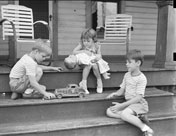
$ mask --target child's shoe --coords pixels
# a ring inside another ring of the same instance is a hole
[[[110,73],[106,72],[102,74],[105,80],[106,79],[110,79]]]
[[[35,91],[31,88],[27,88],[24,93],[25,94],[30,94],[34,92]]]
[[[89,94],[89,91],[87,89],[87,80],[82,80],[79,84],[79,86],[83,88],[84,89],[86,94]]]
[[[32,99],[44,98],[43,97],[43,95],[42,94],[38,92],[33,90],[32,88],[30,88],[26,89],[26,90],[23,94],[23,98]]]
[[[17,98],[22,98],[22,94],[14,92],[13,92],[11,96],[11,99],[14,100],[19,99]]]
[[[97,91],[96,89],[97,93],[102,93],[103,91],[103,87],[102,80],[101,79],[97,79]]]

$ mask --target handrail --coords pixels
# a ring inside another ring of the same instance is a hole
[[[10,55],[12,55],[12,54],[9,53],[9,59],[12,59],[13,63],[16,63],[17,59],[17,51],[16,53],[17,47],[17,39],[15,26],[12,20],[6,19],[2,19],[0,22],[1,27],[5,21],[7,21],[12,25],[13,33],[13,38],[14,36],[13,40],[14,41],[13,44],[14,42],[13,46],[14,50],[13,54],[14,52],[13,56],[11,58]],[[3,37],[3,41],[5,38],[6,37]]]

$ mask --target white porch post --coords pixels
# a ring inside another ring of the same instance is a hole
[[[173,60],[173,53],[176,52],[176,12],[174,8],[173,9],[173,4],[171,1],[163,0],[157,2],[158,8],[158,21],[157,32],[156,45],[156,49],[155,60],[153,64],[153,67],[162,68],[172,68],[176,69],[176,62],[174,61]]]

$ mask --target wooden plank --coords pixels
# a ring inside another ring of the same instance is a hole
[[[62,22],[71,21],[82,21],[83,22],[84,21],[85,23],[85,15],[60,15],[58,18],[58,19],[64,21]]]
[[[157,14],[149,13],[139,13],[133,12],[135,13],[131,12],[125,12],[128,14],[132,15],[134,21],[136,17],[137,18],[141,18],[152,19],[157,19],[158,14],[157,16]]]
[[[126,1],[126,6],[129,7],[127,6],[132,7],[137,7],[150,8],[157,8],[157,7],[156,3],[154,3],[150,1],[145,1],[147,2],[143,1]]]
[[[84,27],[85,29],[85,24],[87,23],[80,21],[81,22],[76,21],[72,22],[74,21],[69,21],[63,22],[65,21],[60,21],[58,22],[59,28],[60,29],[61,28],[62,29],[66,29],[70,28],[75,29],[82,29],[82,31]]]
[[[55,61],[58,57],[58,50],[59,46],[58,41],[58,29],[53,29],[53,38],[52,36],[53,40],[52,38],[53,42],[53,48],[52,46],[53,54],[53,58]],[[58,11],[59,1],[53,1],[53,6],[52,4],[53,8],[52,6],[53,10],[53,20],[54,18],[53,23],[53,28],[58,28],[59,25],[58,24],[59,20],[58,19],[59,14]]]
[[[60,8],[62,9],[58,9],[59,14],[64,15],[72,15],[70,14],[75,15],[76,14],[77,16],[77,14],[81,15],[85,15],[85,10],[75,9],[68,8],[64,9],[66,8]]]
[[[137,34],[142,35],[156,35],[157,32],[152,30],[147,30],[143,31],[140,29],[136,29],[130,33],[133,35]]]
[[[150,35],[145,36],[147,35],[132,35],[131,38],[133,40],[139,40],[137,39],[145,40],[143,39],[147,40],[156,40],[156,36]]]
[[[78,8],[78,4],[79,5],[79,9],[85,10],[85,1],[59,1],[58,8],[70,9],[68,8],[74,9]]]
[[[157,20],[155,19],[141,18],[137,18],[133,19],[133,24],[137,23],[142,24],[156,25],[157,25]]]
[[[6,50],[0,50],[0,56],[3,55],[8,55],[10,53]]]
[[[130,12],[131,13],[135,12],[136,14],[136,12],[139,13],[150,13],[157,14],[158,10],[157,12],[157,9],[150,8],[149,10],[149,8],[135,7],[126,7],[126,12]]]
[[[58,38],[77,38],[79,37],[80,39],[80,33],[73,33],[75,32],[69,34],[67,33],[59,33]],[[69,39],[67,39],[67,40],[68,40]]]
[[[153,24],[149,25],[151,24],[135,24],[131,25],[134,27],[134,32],[136,28],[137,29],[141,29],[141,31],[147,30],[151,29],[150,30],[156,31],[157,30],[157,26]]]
[[[149,46],[154,46],[155,48],[156,40],[151,40],[153,41],[149,40],[145,40],[147,39],[143,40],[131,40],[130,42],[130,46],[134,44],[135,45],[142,46],[140,45]]]
[[[82,27],[71,27],[69,30],[67,26],[62,26],[64,27],[59,27],[58,31],[59,29],[59,33],[63,33],[63,32],[67,33],[71,32],[80,33],[81,36],[81,32],[86,28]]]

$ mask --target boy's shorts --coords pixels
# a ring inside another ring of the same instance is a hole
[[[132,104],[127,107],[134,111],[137,115],[142,114],[144,114],[148,112],[149,110],[148,104],[146,100],[145,100],[143,97],[139,103]]]
[[[29,86],[29,80],[28,76],[24,75],[26,76],[24,76],[21,78],[10,78],[10,83],[9,81],[10,88],[12,92],[21,93],[23,93]]]

